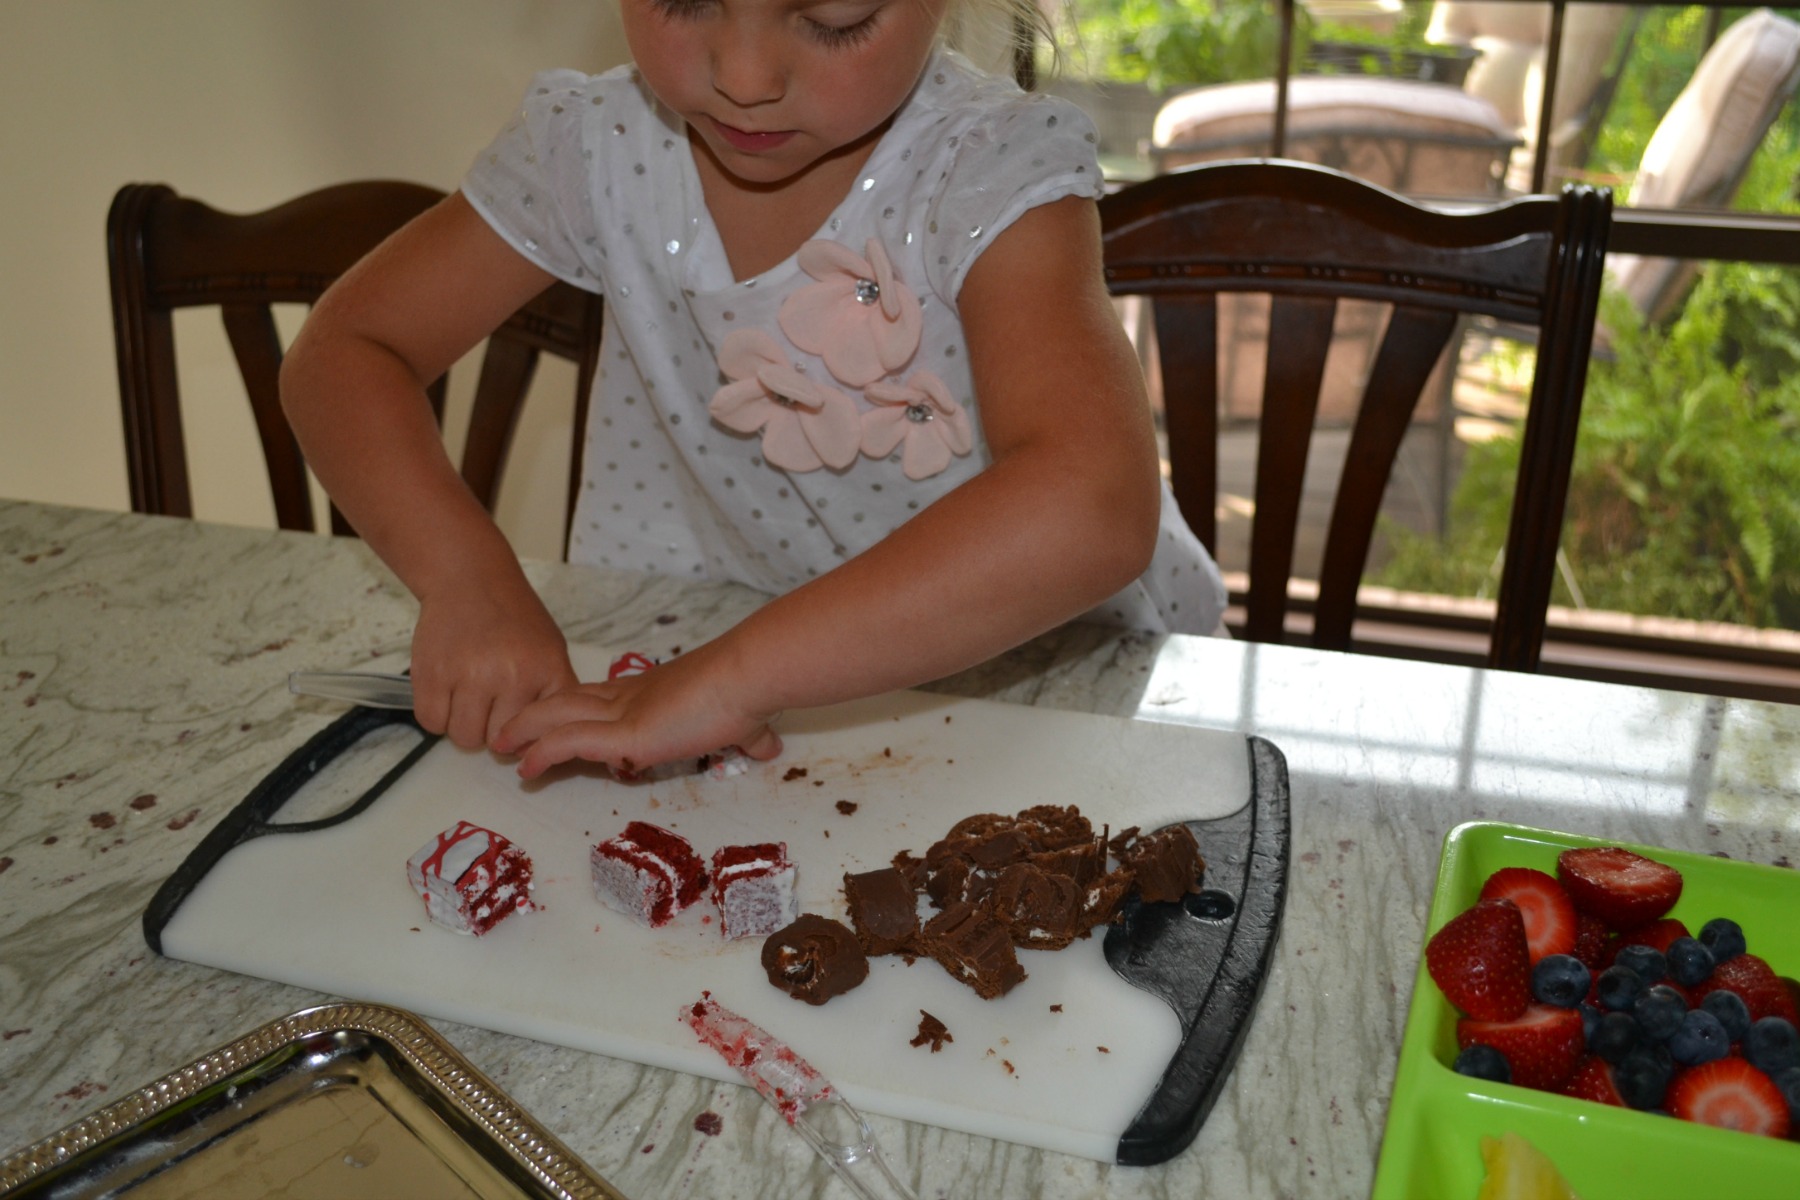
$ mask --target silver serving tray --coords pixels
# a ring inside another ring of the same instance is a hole
[[[306,1009],[271,1023],[0,1161],[0,1197],[128,1197],[133,1200],[274,1196],[292,1200],[346,1200],[353,1197],[432,1200],[626,1200],[421,1020],[399,1009],[367,1004],[338,1004]]]

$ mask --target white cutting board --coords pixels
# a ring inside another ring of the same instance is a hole
[[[1100,932],[1059,952],[1020,951],[1028,978],[999,1000],[983,1001],[930,960],[873,959],[864,985],[817,1008],[771,987],[759,965],[760,938],[725,943],[705,901],[653,932],[603,906],[591,892],[587,850],[639,818],[682,832],[705,857],[721,844],[784,840],[797,867],[801,909],[845,919],[841,875],[883,866],[901,849],[920,854],[965,815],[1068,803],[1114,830],[1226,815],[1249,799],[1247,744],[1239,734],[907,692],[784,717],[784,756],[726,781],[701,775],[627,785],[586,769],[523,785],[507,762],[440,742],[369,809],[336,828],[255,839],[231,851],[197,887],[161,933],[164,952],[178,958],[526,1037],[733,1082],[740,1080],[676,1018],[703,990],[788,1042],[865,1110],[1107,1161],[1178,1046],[1178,1022],[1164,1003],[1119,979],[1104,961]],[[481,939],[433,926],[406,880],[404,862],[433,835],[460,819],[493,828],[526,849],[535,861],[539,911],[510,918]],[[955,1040],[938,1053],[910,1046],[922,1008],[944,1021]]]

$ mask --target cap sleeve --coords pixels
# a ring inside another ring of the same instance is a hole
[[[1059,98],[1036,93],[1004,104],[960,136],[943,184],[928,209],[926,266],[932,290],[954,301],[969,268],[998,234],[1031,208],[1072,195],[1096,199],[1104,192],[1093,122],[1078,106]]]
[[[532,82],[515,117],[476,158],[460,189],[475,209],[516,250],[557,277],[592,292],[600,289],[596,264],[590,261],[596,242],[594,208],[584,141],[587,110],[597,105],[602,81],[571,70],[540,73]]]

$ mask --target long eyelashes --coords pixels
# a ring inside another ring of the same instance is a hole
[[[847,49],[866,42],[876,31],[882,10],[878,9],[855,23],[845,26],[832,26],[806,18],[801,18],[808,36],[825,47],[835,49]],[[709,9],[716,6],[719,0],[646,0],[651,8],[665,19],[680,20],[696,19]]]

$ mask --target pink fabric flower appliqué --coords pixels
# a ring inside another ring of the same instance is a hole
[[[907,478],[918,481],[940,473],[949,465],[952,456],[968,455],[973,445],[970,421],[965,410],[954,399],[943,381],[927,370],[913,372],[904,383],[878,382],[869,384],[863,394],[877,406],[862,414],[862,451],[875,458],[885,457],[903,442],[902,467]]]
[[[882,242],[871,237],[866,244],[866,260],[838,243],[818,239],[804,244],[796,257],[801,268],[818,282],[797,290],[782,303],[778,316],[779,326],[797,348],[821,357],[834,378],[849,387],[862,387],[904,366],[916,352],[921,338],[922,312],[917,296],[897,278]]]
[[[746,434],[761,430],[763,457],[773,466],[798,473],[824,467],[845,468],[857,457],[862,433],[855,405],[846,394],[808,379],[793,367],[774,338],[761,330],[733,331],[722,343],[718,363],[730,382],[717,391],[709,404],[710,415],[727,427]]]

